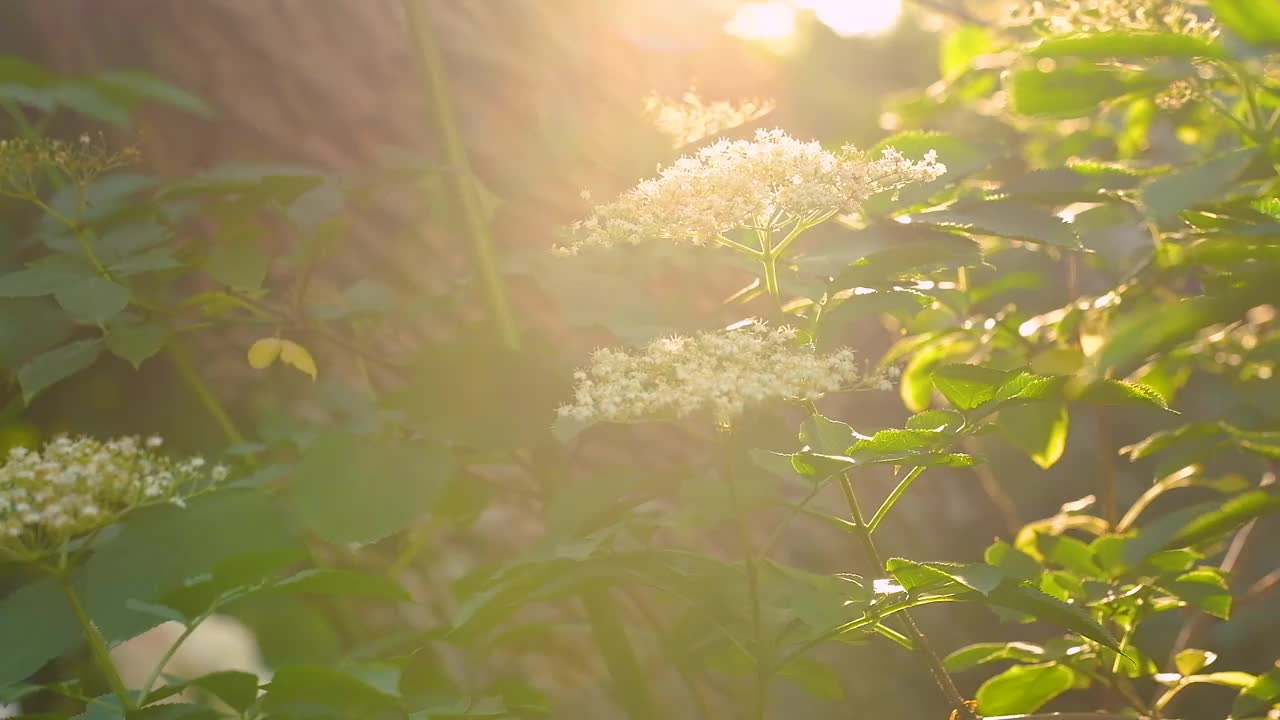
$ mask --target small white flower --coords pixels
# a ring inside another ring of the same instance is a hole
[[[146,440],[146,447],[153,449],[158,448],[163,445],[164,439],[158,435],[151,435]]]

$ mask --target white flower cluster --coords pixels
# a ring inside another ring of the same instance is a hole
[[[947,170],[932,152],[918,163],[890,148],[874,159],[848,145],[835,153],[826,150],[817,142],[800,142],[780,130],[758,130],[753,142],[721,140],[679,160],[609,204],[597,207],[590,217],[571,226],[572,242],[556,250],[565,255],[577,254],[583,247],[635,244],[661,238],[704,244],[738,228],[778,230],[815,222],[842,210],[851,209],[875,193],[935,179]]]
[[[773,101],[746,100],[736,104],[726,101],[705,101],[692,90],[684,93],[679,101],[654,94],[645,100],[645,115],[659,132],[671,139],[674,147],[689,145],[758,119],[775,109],[776,105]]]
[[[639,353],[604,348],[594,352],[589,369],[577,371],[574,401],[558,409],[560,417],[581,421],[635,422],[644,420],[681,418],[700,411],[708,411],[719,424],[728,424],[748,407],[769,400],[815,399],[828,392],[862,388],[890,389],[891,372],[868,371],[855,360],[854,353],[847,349],[820,355],[811,344],[797,342],[795,330],[785,327],[771,329],[758,321],[736,329],[658,339]]]
[[[1124,30],[1133,31],[1165,31],[1211,39],[1217,36],[1218,28],[1211,19],[1203,19],[1192,5],[1182,0],[1036,0],[1015,12],[1014,21],[1032,24],[1051,34],[1092,33]]]
[[[0,469],[0,556],[9,555],[21,558],[37,558],[59,549],[66,541],[112,524],[130,509],[169,501],[180,506],[193,492],[226,479],[229,471],[222,464],[208,468],[205,460],[197,456],[177,463],[154,452],[163,442],[157,435],[143,441],[133,436],[104,441],[84,437],[74,438],[59,436],[37,451],[19,447],[12,448]]]

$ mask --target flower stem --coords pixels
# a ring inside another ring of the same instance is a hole
[[[422,0],[403,0],[403,7],[415,45],[424,80],[425,92],[433,113],[436,135],[454,175],[457,195],[490,312],[502,341],[510,350],[519,350],[523,342],[509,300],[491,233],[491,225],[477,191],[477,185],[452,108],[447,78],[426,3]]]
[[[150,693],[166,667],[176,653],[202,622],[206,619],[208,615],[202,615],[192,619],[179,636],[168,648],[150,673],[142,687],[140,698],[143,703]]]
[[[116,667],[111,659],[106,639],[87,613],[73,585],[68,572],[63,568],[57,574],[58,581],[81,628],[82,633],[88,645],[92,659],[105,678],[112,692],[120,701],[122,709],[129,711],[134,709],[133,701]]]
[[[631,720],[655,720],[659,717],[645,681],[645,675],[636,656],[619,616],[619,610],[610,597],[607,589],[597,588],[582,592],[582,600],[595,641],[600,649],[624,710]]]
[[[958,690],[940,658],[907,610],[900,612],[908,639],[924,656],[939,688],[956,712],[956,716],[962,720],[977,720],[976,716]],[[841,474],[841,483],[857,535],[868,558],[880,572],[884,569],[885,564],[872,538],[871,531],[864,519],[850,480],[846,474]]]
[[[227,411],[205,381],[195,366],[186,347],[174,338],[168,345],[168,353],[178,374],[219,426],[228,440],[233,443],[240,444],[245,442],[245,437]]]
[[[765,274],[765,283],[766,289],[771,297],[780,304],[781,302],[780,288],[778,283],[776,263],[776,257],[769,255],[761,259]]]
[[[914,482],[925,470],[925,466],[916,466],[907,473],[886,499],[867,524],[866,529],[868,534],[873,533],[884,518]]]

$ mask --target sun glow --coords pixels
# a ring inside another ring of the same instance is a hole
[[[741,5],[724,27],[728,33],[746,39],[764,41],[781,41],[790,38],[797,31],[797,16],[802,11],[812,12],[816,19],[836,34],[843,37],[880,34],[892,30],[903,13],[902,0],[769,0],[762,2],[749,2]]]

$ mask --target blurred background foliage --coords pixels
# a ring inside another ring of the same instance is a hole
[[[258,302],[261,286],[287,286],[303,306],[272,308],[260,325],[232,323],[93,355],[76,374],[33,395],[17,376],[29,359],[83,334],[42,300],[0,305],[0,363],[4,379],[0,451],[69,431],[104,436],[162,431],[176,450],[220,455],[229,444],[243,471],[259,470],[280,444],[317,442],[331,451],[302,462],[366,470],[393,455],[329,433],[379,427],[398,412],[469,452],[464,464],[475,469],[522,431],[531,453],[555,453],[539,424],[591,347],[615,341],[600,321],[618,317],[623,341],[734,318],[720,301],[750,278],[743,273],[714,274],[676,257],[646,278],[623,282],[608,258],[585,280],[545,258],[561,227],[587,211],[579,191],[607,199],[679,154],[641,113],[648,95],[773,99],[776,109],[731,135],[777,125],[797,137],[869,147],[902,130],[945,131],[983,143],[937,147],[949,167],[985,168],[1015,191],[1054,178],[1027,173],[1100,148],[1156,166],[1194,158],[1213,143],[1212,125],[1140,101],[1094,122],[1064,116],[1053,131],[1023,145],[1027,122],[981,108],[1000,83],[998,62],[975,72],[971,61],[996,43],[990,25],[1008,11],[1007,3],[953,0],[736,3],[731,0],[432,2],[432,12],[481,211],[487,214],[528,348],[508,355],[476,329],[485,300],[468,249],[468,236],[412,43],[396,2],[233,2],[43,0],[0,4],[0,135],[65,137],[102,132],[110,145],[139,148],[141,164],[93,186],[90,212],[159,187],[149,206],[166,219],[116,217],[124,235],[163,231],[181,259],[200,257],[207,273],[156,295],[163,302],[183,297],[216,315],[221,303]],[[884,526],[885,545],[916,559],[977,559],[992,540],[1098,491],[1101,476],[1114,475],[1113,507],[1125,507],[1150,486],[1154,461],[1120,462],[1118,451],[1167,426],[1233,417],[1249,427],[1275,427],[1280,388],[1219,361],[1236,351],[1224,347],[1214,372],[1195,372],[1178,394],[1179,418],[1126,409],[1076,417],[1060,461],[1045,471],[1004,442],[978,440],[985,467],[936,470]],[[446,477],[430,492],[442,521],[374,546],[377,561],[343,556],[340,541],[364,538],[362,527],[334,527],[334,564],[393,563],[415,546],[430,558],[411,592],[430,598],[443,583],[465,583],[543,535],[543,515],[505,475],[441,470]],[[1080,241],[1095,254],[1067,259],[1054,248],[990,253],[966,278],[992,317],[1013,306],[1019,319],[1054,312],[1077,296],[1100,296],[1150,243],[1140,228],[1114,229],[1101,209],[1076,218]],[[942,717],[946,706],[909,653],[868,645],[824,650],[837,664],[837,689],[783,691],[791,717]],[[268,666],[352,658],[403,621],[395,613],[347,602],[298,604],[270,595],[229,607],[256,630]],[[580,622],[543,637],[538,618],[519,629],[490,678],[558,688],[553,717],[593,717],[606,691],[597,670],[574,653]],[[1273,660],[1280,602],[1275,596],[1242,606],[1229,622],[1213,622],[1201,643],[1234,667],[1264,671]],[[603,464],[626,458],[634,483],[648,470],[679,478],[689,440],[680,430],[611,435]],[[865,313],[838,335],[869,358],[879,358],[902,337],[947,328],[957,315],[941,308],[900,322]],[[920,616],[939,648],[1027,636],[980,607],[959,607]],[[0,273],[19,269],[58,229],[27,204],[4,201]],[[246,348],[283,324],[319,367],[318,384],[279,363],[258,374],[245,367]],[[849,570],[846,548],[798,531],[781,543],[786,558],[817,573]],[[899,427],[908,414],[898,397],[860,395],[847,410],[861,428]],[[1245,585],[1271,570],[1280,532],[1265,523],[1238,571]],[[1224,455],[1207,459],[1216,474],[1260,475],[1259,461]],[[196,371],[230,414],[223,420],[184,378]],[[1145,379],[1172,389],[1185,372],[1171,365]],[[393,394],[395,409],[373,406],[365,387]],[[438,671],[424,659],[420,689],[428,695]],[[164,257],[155,256],[158,287],[169,281]],[[818,247],[845,229],[814,230]],[[886,493],[893,479],[886,473],[867,482]],[[512,425],[496,433],[489,424],[496,413]],[[967,696],[983,678],[962,675]],[[331,322],[286,324],[305,315]]]

